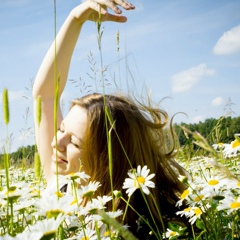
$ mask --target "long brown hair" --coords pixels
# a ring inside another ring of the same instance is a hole
[[[154,197],[157,203],[164,221],[169,218],[174,217],[176,212],[175,205],[179,198],[185,187],[178,179],[178,175],[186,173],[174,159],[176,147],[172,126],[168,126],[169,118],[166,112],[156,107],[146,106],[121,95],[104,95],[95,93],[83,97],[73,101],[73,105],[79,105],[87,110],[88,124],[83,145],[83,155],[82,160],[90,170],[89,174],[92,181],[99,181],[102,185],[98,194],[105,195],[111,195],[111,188],[109,172],[109,156],[106,131],[111,131],[112,163],[112,181],[114,190],[121,190],[128,171],[131,167],[135,168],[139,165],[143,166],[147,165],[151,173],[155,173],[155,188],[151,189],[151,193]],[[131,198],[130,204],[142,215],[149,217],[143,200],[138,191],[136,191]],[[136,221],[139,217],[129,208],[125,223],[131,226],[136,226],[130,229],[135,233],[137,228]],[[149,205],[152,213],[159,225],[161,230],[161,220],[151,197],[146,196]],[[115,209],[120,209],[124,210],[125,204],[123,201],[116,201]],[[106,117],[106,110],[110,114],[110,118]],[[123,197],[127,198],[125,191],[122,191]],[[167,125],[171,131],[166,131]]]

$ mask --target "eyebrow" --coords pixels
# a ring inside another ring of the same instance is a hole
[[[78,141],[79,139],[80,144],[83,144],[83,139],[78,137],[78,136],[73,133],[70,135],[74,136]],[[60,122],[60,128],[62,125],[65,129],[64,120],[62,120],[61,124]]]

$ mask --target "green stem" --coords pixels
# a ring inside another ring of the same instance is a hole
[[[59,101],[59,89],[60,79],[57,75],[57,48],[56,43],[57,45],[56,38],[57,34],[56,25],[56,0],[54,0],[54,34],[55,38],[54,45],[54,74],[55,92],[54,99],[54,133],[55,137],[56,145],[57,146],[57,132],[58,127],[57,116]],[[57,192],[59,191],[58,170],[58,161],[56,161],[56,176],[57,176],[56,180]],[[57,148],[56,146],[56,153],[55,153],[57,156]]]
[[[130,205],[132,204],[129,204],[122,196],[121,199],[127,204],[128,204],[129,207],[138,215],[140,219],[144,221],[152,231],[157,238],[159,239],[157,234],[150,224],[149,225],[148,221],[146,221],[134,208]],[[160,234],[159,233],[160,239],[162,239]]]
[[[150,195],[153,201],[157,211],[162,225],[163,230],[164,234],[166,231],[162,217],[162,215],[160,211],[157,203],[153,195],[150,193]]]
[[[129,204],[131,196],[130,195],[126,204],[126,206],[122,220],[122,223],[124,223],[124,220],[126,216],[127,211]]]
[[[10,200],[10,207],[11,215],[10,230],[11,234],[13,234],[14,224],[13,220],[14,220],[13,205],[13,200]]]

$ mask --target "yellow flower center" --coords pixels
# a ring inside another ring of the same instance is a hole
[[[240,187],[240,182],[239,183],[238,181],[237,186]]]
[[[109,235],[109,231],[105,231],[103,235],[104,235],[104,237],[110,236]]]
[[[63,195],[63,193],[59,191],[55,192],[55,195],[58,197],[62,197]]]
[[[53,231],[45,232],[42,238],[40,239],[51,239],[55,238],[55,232],[56,234],[55,230],[51,230]]]
[[[186,209],[185,207],[184,212],[188,212],[191,211],[192,208],[190,207],[187,208]]]
[[[89,240],[90,238],[86,236],[85,238],[85,236],[80,239],[82,240]]]
[[[186,191],[185,189],[181,196],[181,199],[185,199],[189,194],[191,192],[187,189]]]
[[[232,147],[233,148],[240,147],[240,141],[237,139],[233,141],[231,145]]]
[[[196,208],[195,210],[194,208],[194,214],[195,212],[196,216],[199,216],[202,212],[200,208]]]
[[[197,202],[203,199],[204,195],[200,195],[194,198],[195,203],[196,202]]]
[[[217,185],[219,182],[217,180],[213,179],[213,180],[208,181],[208,184],[212,186]]]
[[[171,231],[169,235],[171,236],[175,236],[177,232]]]
[[[29,192],[33,195],[37,195],[40,196],[40,190],[37,189],[33,189]]]
[[[77,203],[78,202],[76,198],[74,198],[72,202],[70,204],[71,206]]]
[[[12,187],[9,187],[8,191],[4,194],[6,195],[10,195],[15,193],[17,189],[17,187],[15,186],[10,186]]]
[[[145,182],[145,178],[141,176],[137,177],[137,178],[134,182],[134,186],[135,188],[139,188],[139,184],[144,184]]]
[[[240,208],[240,202],[233,202],[230,204],[230,208],[235,209],[236,208]]]
[[[79,178],[78,174],[77,176],[74,172],[69,174],[71,180],[74,180]]]
[[[64,212],[63,211],[59,209],[54,209],[56,210],[50,210],[46,212],[47,219],[48,218],[52,218],[52,217],[56,218],[59,214],[63,213],[64,215]]]

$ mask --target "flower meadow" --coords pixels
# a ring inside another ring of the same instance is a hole
[[[113,200],[111,196],[101,196],[93,197],[95,191],[102,186],[100,182],[91,182],[76,189],[76,183],[80,184],[90,178],[84,172],[72,174],[67,176],[59,176],[58,181],[63,181],[71,185],[71,191],[66,193],[58,191],[55,184],[46,188],[44,181],[37,179],[33,168],[22,171],[22,169],[15,169],[13,166],[9,168],[10,183],[8,188],[6,183],[5,170],[1,170],[1,183],[0,200],[1,208],[0,223],[1,239],[52,239],[121,239],[120,236],[124,236],[127,239],[136,239],[127,230],[127,226],[122,226],[121,223],[115,220],[118,217],[124,217],[123,210],[117,210],[110,212],[104,212],[106,202]],[[187,201],[189,206],[185,209],[176,213],[178,215],[186,215],[192,227],[192,232],[197,235],[193,238],[187,238],[187,233],[185,229],[175,224],[169,226],[166,232],[162,236],[158,236],[158,239],[177,239],[184,235],[186,239],[239,239],[240,227],[239,223],[240,211],[240,183],[237,179],[239,167],[239,156],[227,158],[225,163],[228,168],[214,159],[209,157],[197,157],[191,160],[188,167],[189,177],[183,176],[179,176],[189,187],[183,192],[177,205],[181,206],[183,201]],[[129,171],[129,177],[124,181],[122,191],[126,190],[129,197],[136,191],[142,188],[144,194],[149,194],[149,188],[154,188],[154,174],[150,174],[146,166],[143,167],[139,166],[135,171]],[[115,190],[113,198],[121,198],[121,191]],[[80,206],[82,202],[86,198],[89,200],[85,206]]]
[[[154,179],[155,174],[150,172],[147,166],[139,166],[135,169],[129,169],[128,176],[123,183],[122,188],[114,190],[111,196],[96,196],[95,192],[101,187],[101,182],[91,182],[91,177],[83,172],[72,173],[66,176],[56,176],[56,179],[46,186],[46,182],[42,176],[39,158],[36,152],[35,166],[27,169],[10,166],[8,154],[4,153],[4,168],[0,173],[0,239],[23,239],[42,240],[59,239],[102,240],[137,239],[128,229],[128,226],[122,224],[128,207],[135,208],[127,204],[126,210],[114,209],[110,211],[105,211],[107,202],[116,200],[116,198],[127,203],[135,191],[141,191],[143,195],[151,195],[151,189],[155,187]],[[239,173],[240,143],[239,134],[235,134],[235,140],[229,144],[220,143],[209,146],[205,139],[198,133],[191,133],[195,140],[195,144],[206,150],[204,155],[198,154],[190,159],[186,155],[183,145],[179,150],[178,161],[190,174],[183,176],[179,175],[179,179],[186,184],[187,188],[182,193],[176,205],[181,207],[183,202],[187,203],[187,208],[176,212],[176,215],[187,217],[191,228],[180,225],[174,222],[169,224],[165,232],[149,232],[149,235],[155,235],[155,239],[240,239],[240,188]],[[7,127],[9,122],[7,90],[4,90],[4,120]],[[59,188],[63,182],[68,185],[66,193]],[[128,200],[122,197],[123,190],[127,192]],[[140,217],[144,222],[144,217]]]

